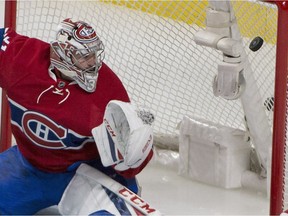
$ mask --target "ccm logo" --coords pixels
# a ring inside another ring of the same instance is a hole
[[[119,193],[126,199],[128,198],[129,201],[137,205],[137,206],[148,214],[156,211],[156,210],[150,207],[148,203],[143,200],[137,195],[128,189],[127,188],[123,188],[119,190]]]
[[[114,132],[109,123],[105,118],[104,120],[105,124],[107,129],[109,132],[111,136],[116,136],[115,132]]]

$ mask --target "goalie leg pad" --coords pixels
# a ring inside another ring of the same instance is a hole
[[[105,175],[99,171],[90,166],[86,164],[82,164],[78,169],[75,175],[66,189],[59,204],[59,210],[62,215],[99,215],[99,212],[104,211],[114,215],[137,215],[135,209],[131,205],[111,191],[108,187],[103,186],[102,184],[97,181],[100,179],[106,182],[112,186],[116,182],[109,177]]]

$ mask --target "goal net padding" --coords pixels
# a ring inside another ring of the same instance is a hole
[[[48,42],[54,38],[58,23],[63,19],[69,17],[78,20],[84,20],[92,24],[104,43],[106,55],[105,61],[116,73],[124,83],[133,102],[150,110],[155,116],[153,127],[155,135],[155,145],[163,148],[177,150],[179,146],[179,126],[185,117],[196,117],[224,127],[245,131],[249,128],[250,145],[252,150],[256,149],[256,154],[260,159],[260,164],[266,171],[270,169],[267,164],[271,142],[271,135],[273,116],[274,80],[275,72],[277,17],[277,6],[263,2],[247,1],[233,1],[224,3],[220,6],[210,2],[210,6],[215,9],[219,7],[227,11],[226,6],[231,4],[236,19],[231,17],[234,24],[231,38],[242,41],[243,49],[242,56],[246,63],[245,68],[246,89],[240,99],[234,100],[227,100],[213,95],[212,81],[217,72],[218,63],[224,59],[221,51],[197,45],[194,40],[195,34],[202,30],[206,30],[206,9],[209,5],[208,1],[109,1],[75,1],[71,2],[61,1],[18,1],[17,6],[17,31],[28,36],[36,37]],[[264,38],[264,45],[255,53],[249,49],[250,42],[257,36]]]

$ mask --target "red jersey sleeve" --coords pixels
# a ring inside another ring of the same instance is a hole
[[[39,62],[34,59],[44,58],[49,58],[49,51],[47,56],[41,56],[37,50],[49,49],[49,44],[34,38],[29,38],[29,37],[17,34],[15,31],[9,28],[5,28],[0,30],[0,41],[1,45],[0,54],[0,86],[6,90],[7,90],[28,75],[29,71],[34,68],[37,69],[37,62]],[[29,68],[29,70],[25,69]]]

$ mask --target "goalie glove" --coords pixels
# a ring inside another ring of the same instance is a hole
[[[92,129],[92,134],[95,140],[103,166],[105,167],[114,165],[114,169],[120,171],[124,171],[130,168],[139,168],[148,156],[152,148],[153,140],[153,134],[151,126],[144,124],[132,105],[129,103],[115,100],[111,100],[106,107],[102,124]]]

